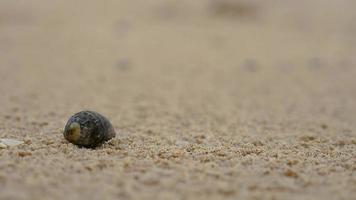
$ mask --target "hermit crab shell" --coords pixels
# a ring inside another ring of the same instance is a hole
[[[100,114],[96,112],[92,111],[82,111],[75,114],[69,119],[67,123],[63,134],[66,140],[70,142],[79,146],[92,148],[96,147],[104,142],[109,140],[115,137],[115,131],[110,122],[107,118]]]

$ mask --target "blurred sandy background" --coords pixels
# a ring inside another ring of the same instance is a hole
[[[24,145],[0,150],[0,199],[252,199],[356,199],[356,37],[356,2],[351,0],[312,1],[254,0],[186,0],[90,1],[0,0],[0,138],[11,138],[25,141]],[[110,118],[118,133],[115,139],[95,150],[81,149],[67,143],[61,134],[67,119],[74,113],[86,109],[98,111]]]

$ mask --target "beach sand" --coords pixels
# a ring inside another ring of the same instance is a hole
[[[0,149],[0,200],[21,199],[217,199],[356,199],[356,14],[354,1],[311,1],[213,0],[90,1],[1,0],[0,5],[0,137],[25,141],[22,145]],[[116,138],[95,149],[79,148],[67,142],[62,135],[65,124],[71,115],[82,110],[94,110],[109,118],[117,133]]]

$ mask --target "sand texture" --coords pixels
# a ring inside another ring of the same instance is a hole
[[[0,0],[0,138],[16,139],[25,142],[17,146],[0,148],[0,200],[83,199],[180,199],[252,199],[308,199],[313,200],[356,199],[356,2],[351,0],[324,1],[320,0],[281,1],[241,0],[188,0],[94,1]],[[94,110],[109,118],[117,133],[116,138],[96,149],[79,148],[67,142],[62,133],[68,117],[82,110]]]

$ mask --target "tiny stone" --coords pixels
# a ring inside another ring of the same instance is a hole
[[[4,144],[3,145],[11,147],[12,146],[16,146],[24,143],[25,142],[13,139],[0,139],[0,144]]]
[[[30,152],[18,152],[18,156],[23,157],[30,156],[33,154]]]
[[[293,178],[298,178],[298,174],[295,172],[289,169],[285,171],[284,174],[285,176]]]

